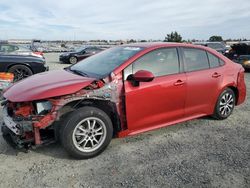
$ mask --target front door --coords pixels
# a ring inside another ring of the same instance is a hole
[[[172,122],[184,116],[184,112],[186,89],[186,77],[185,73],[180,73],[180,66],[178,54],[176,48],[162,48],[150,52],[138,59],[125,69],[124,73],[125,79],[125,92],[126,108],[127,124],[129,131],[149,130],[154,128],[160,127],[169,122]],[[152,72],[156,78],[150,82],[140,82],[138,86],[134,86],[131,82],[126,80],[128,72],[133,74],[140,70],[146,70]]]

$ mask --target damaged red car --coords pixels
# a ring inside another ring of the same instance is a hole
[[[89,158],[100,154],[109,144],[112,138],[129,136],[196,118],[211,115],[217,119],[225,119],[231,115],[235,106],[244,102],[246,95],[246,88],[244,80],[244,70],[241,65],[235,63],[216,51],[206,47],[174,43],[145,43],[139,44],[124,45],[112,48],[95,55],[65,69],[38,74],[17,83],[7,89],[4,93],[3,106],[3,118],[4,122],[2,129],[3,135],[9,135],[18,147],[29,147],[33,145],[41,145],[60,140],[63,146],[70,155],[77,158]]]

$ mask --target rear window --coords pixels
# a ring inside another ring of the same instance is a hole
[[[8,45],[0,45],[0,52],[12,52],[18,49],[17,47],[10,45],[6,44]]]
[[[206,52],[204,50],[189,48],[183,48],[183,53],[185,61],[186,67],[186,71],[191,72],[189,71],[194,71],[206,69],[209,69],[209,64]]]

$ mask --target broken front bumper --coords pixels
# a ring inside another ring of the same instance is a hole
[[[13,121],[11,117],[9,116],[7,111],[7,107],[4,107],[3,110],[3,126],[5,126],[13,132],[13,133],[17,135],[21,135],[20,125]]]
[[[28,131],[32,130],[32,123],[30,122],[18,122],[13,120],[13,119],[8,113],[7,107],[4,107],[3,110],[3,124],[1,128],[2,132],[3,135],[7,142],[9,143],[16,148],[28,148],[34,143],[34,139],[32,136],[28,137],[27,136],[25,131],[30,130]],[[9,135],[8,136],[8,137],[5,136]]]

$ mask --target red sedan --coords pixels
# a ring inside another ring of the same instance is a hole
[[[109,49],[82,61],[63,70],[52,71],[32,76],[12,86],[5,91],[3,115],[4,123],[2,130],[5,136],[11,135],[15,143],[20,147],[26,147],[44,144],[59,139],[64,147],[75,158],[89,158],[100,154],[108,145],[113,137],[121,137],[132,135],[200,117],[211,115],[215,118],[221,120],[229,117],[232,113],[235,106],[244,102],[246,95],[246,88],[244,80],[244,70],[241,65],[234,63],[221,54],[206,47],[174,43],[145,43],[139,44],[123,45]]]

